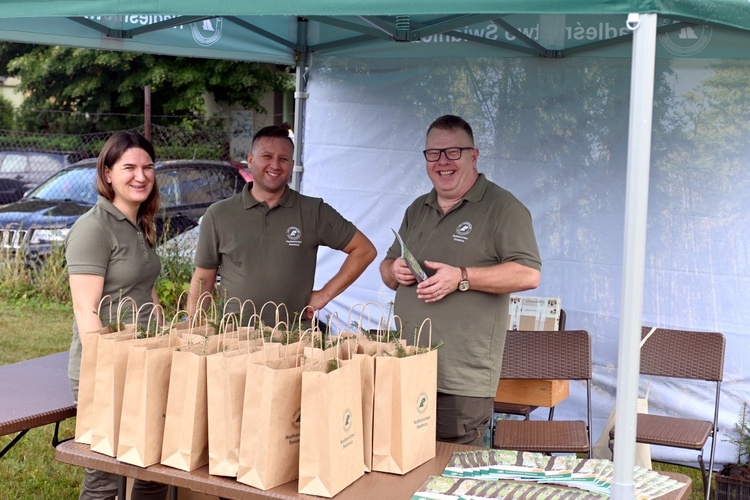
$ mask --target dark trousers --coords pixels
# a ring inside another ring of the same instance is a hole
[[[437,393],[437,440],[439,441],[483,447],[484,445],[484,436],[488,428],[493,411],[494,402],[492,397],[474,397]]]

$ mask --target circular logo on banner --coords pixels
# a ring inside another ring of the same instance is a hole
[[[712,27],[708,26],[703,26],[696,25],[692,26],[686,26],[677,30],[666,32],[659,35],[659,39],[666,50],[675,55],[685,57],[695,55],[704,49],[709,43],[712,33]],[[679,22],[668,19],[661,19],[658,24],[662,27]]]
[[[351,429],[352,425],[352,415],[351,411],[347,408],[344,412],[342,420],[343,427],[344,431],[348,432]]]
[[[208,19],[190,24],[193,39],[199,44],[205,46],[209,46],[214,44],[221,38],[222,34],[223,18],[218,17],[216,18]]]
[[[459,224],[456,229],[457,234],[461,236],[466,236],[472,231],[473,227],[471,223],[467,221]]]
[[[296,241],[300,239],[302,234],[299,228],[298,228],[294,226],[289,226],[286,231],[286,234],[288,239]]]
[[[421,392],[418,397],[417,400],[417,410],[419,413],[423,413],[427,410],[428,406],[428,396],[426,392]]]

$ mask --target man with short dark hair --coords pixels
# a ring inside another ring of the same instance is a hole
[[[396,239],[379,267],[384,284],[396,291],[395,312],[409,329],[420,325],[425,318],[431,318],[433,343],[442,341],[445,345],[438,354],[437,440],[482,446],[484,434],[492,417],[493,399],[498,385],[507,325],[509,293],[537,288],[540,277],[541,261],[529,211],[511,193],[489,181],[476,170],[479,150],[475,148],[471,126],[459,116],[445,115],[434,121],[428,128],[424,153],[427,173],[435,189],[417,198],[406,210],[399,232],[404,243],[430,276],[419,283],[404,260]]]
[[[248,155],[248,165],[253,175],[253,181],[245,186],[242,192],[210,206],[201,222],[194,274],[191,281],[189,311],[194,313],[196,301],[201,292],[212,291],[219,271],[221,275],[222,296],[229,298],[236,297],[242,302],[251,299],[259,310],[267,302],[283,303],[290,313],[301,313],[304,308],[308,319],[354,282],[375,258],[376,250],[368,238],[322,199],[305,196],[287,186],[292,169],[294,146],[286,128],[270,125],[258,131],[253,138],[251,151]],[[340,269],[320,290],[313,290],[318,248],[320,244],[343,251],[347,256]],[[274,312],[266,308],[264,322],[274,325]]]

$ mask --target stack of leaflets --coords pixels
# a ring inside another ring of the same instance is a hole
[[[449,461],[441,477],[436,476],[429,478],[413,496],[411,500],[430,499],[451,500],[455,499],[478,500],[486,498],[520,498],[522,494],[533,492],[533,498],[547,499],[588,498],[605,498],[610,496],[611,484],[614,468],[611,460],[591,459],[580,459],[573,455],[548,456],[537,453],[490,449],[462,452],[455,452]],[[681,488],[684,484],[652,470],[636,467],[634,471],[635,499],[648,500]],[[553,485],[566,486],[589,492],[574,491],[557,488]]]
[[[431,476],[410,499],[415,500],[470,500],[530,498],[546,500],[600,500],[607,496],[598,494],[533,483],[506,481],[498,481],[438,476]]]

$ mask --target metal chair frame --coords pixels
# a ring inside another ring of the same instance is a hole
[[[495,401],[494,404],[492,420],[490,424],[491,430],[491,436],[494,436],[494,414],[505,414],[523,416],[525,420],[529,420],[531,412],[532,412],[538,408],[538,406],[499,402]],[[564,310],[560,308],[560,314],[558,324],[558,330],[564,330],[566,322],[566,314]],[[553,420],[554,412],[554,405],[549,408],[548,420]]]
[[[526,379],[558,379],[581,380],[586,382],[587,412],[587,421],[556,421],[544,420],[540,421],[522,420],[497,422],[493,439],[493,447],[507,449],[552,453],[562,452],[585,453],[591,457],[591,394],[592,360],[591,337],[586,330],[563,330],[561,331],[511,331],[507,333],[501,373],[501,378]]]
[[[685,449],[693,449],[699,452],[697,459],[701,469],[705,498],[709,499],[709,494],[714,461],[720,404],[720,394],[723,377],[726,342],[723,334],[716,332],[703,332],[657,328],[643,344],[640,353],[640,374],[656,377],[701,380],[715,384],[714,412],[712,421],[660,415],[638,414],[636,429],[636,442]],[[704,446],[710,437],[711,443],[708,471],[706,469],[703,456]],[[614,450],[615,430],[614,426],[610,432],[609,448]],[[642,327],[642,338],[649,334],[651,327]]]

